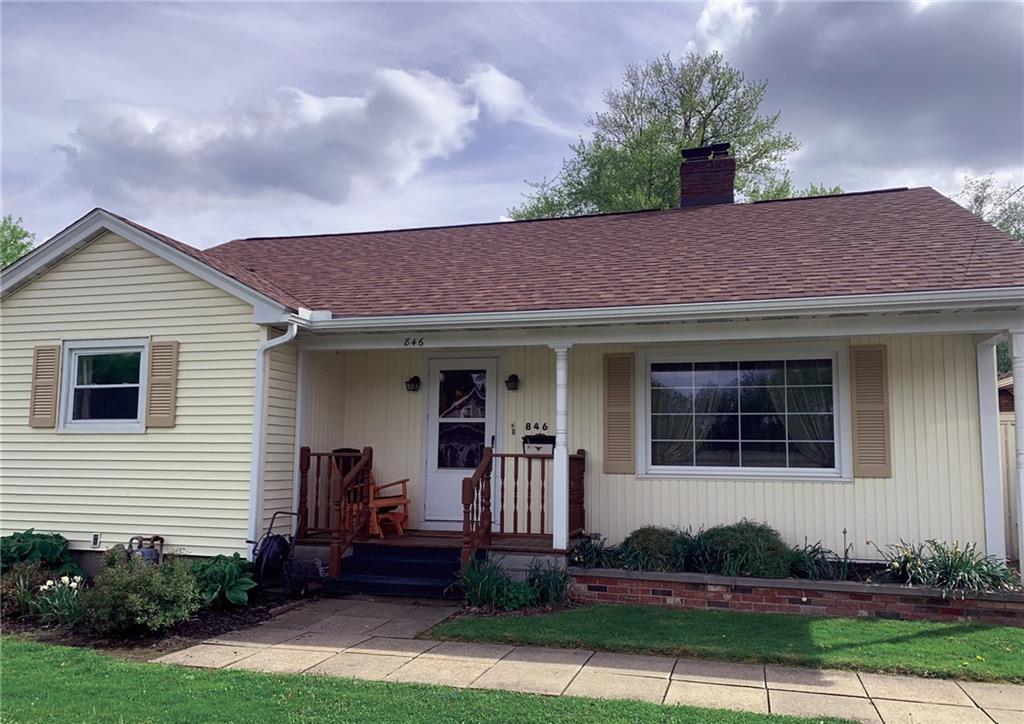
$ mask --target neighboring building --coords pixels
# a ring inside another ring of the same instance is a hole
[[[575,527],[617,539],[645,524],[699,528],[746,518],[768,521],[793,544],[819,540],[839,551],[848,540],[857,559],[878,557],[872,544],[938,538],[977,542],[989,554],[1005,557],[1007,503],[1001,481],[994,344],[1010,334],[1024,351],[1024,247],[928,187],[750,204],[731,204],[734,162],[721,147],[691,156],[682,166],[682,209],[367,233],[238,240],[200,251],[97,208],[2,273],[2,499],[4,532],[31,527],[64,533],[77,551],[105,547],[139,533],[160,533],[170,547],[196,556],[243,550],[276,511],[304,508],[303,536],[326,541],[345,500],[331,495],[360,457],[313,455],[304,481],[301,449],[370,448],[377,481],[409,478],[411,528],[487,547],[483,489],[471,480],[469,507],[462,505],[467,468],[494,447],[490,495],[495,549],[562,551]],[[523,458],[521,437],[539,432],[556,436],[553,457]]]

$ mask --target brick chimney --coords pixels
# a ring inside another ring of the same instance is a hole
[[[730,143],[721,143],[703,147],[682,150],[682,163],[680,169],[681,192],[680,197],[680,208],[720,204],[732,204],[734,200],[735,160],[729,153]]]

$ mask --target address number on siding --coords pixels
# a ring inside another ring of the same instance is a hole
[[[404,337],[403,342],[403,347],[420,347],[424,346],[424,337]]]

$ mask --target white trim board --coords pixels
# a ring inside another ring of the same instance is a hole
[[[1020,323],[1021,311],[1013,310],[971,312],[973,311],[860,315],[833,317],[783,318],[617,325],[492,330],[440,330],[414,334],[412,329],[390,333],[366,333],[342,332],[301,335],[298,340],[299,348],[316,350],[406,349],[405,340],[414,336],[423,343],[416,349],[479,349],[537,345],[537,346],[623,343],[646,344],[688,342],[742,341],[776,339],[811,339],[904,334],[997,333]]]
[[[230,276],[215,269],[153,236],[142,231],[102,209],[95,209],[5,269],[0,274],[0,289],[4,298],[44,273],[71,254],[109,232],[126,240],[254,307],[254,323],[276,323],[289,317],[289,308],[273,300]]]

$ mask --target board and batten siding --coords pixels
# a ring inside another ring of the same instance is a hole
[[[92,533],[101,534],[100,551],[137,534],[163,534],[167,550],[197,555],[244,552],[249,502],[255,356],[262,332],[252,321],[252,307],[113,234],[106,234],[2,301],[0,325],[0,454],[2,533],[31,528],[65,534],[74,549],[89,550]],[[100,340],[138,337],[180,342],[176,422],[173,428],[152,428],[141,434],[64,433],[28,427],[28,406],[33,346],[72,340]]]
[[[798,480],[648,479],[635,475],[603,473],[603,358],[608,352],[632,352],[652,345],[601,345],[572,347],[569,354],[569,449],[587,451],[586,496],[587,528],[616,542],[641,525],[652,524],[698,529],[748,518],[766,521],[777,528],[792,545],[819,541],[840,552],[846,539],[856,558],[878,559],[870,540],[881,546],[903,539],[916,541],[932,537],[985,544],[981,477],[975,345],[969,334],[849,338],[850,345],[883,344],[888,350],[893,475],[889,478],[857,478],[852,482],[815,482]],[[399,350],[363,352],[311,352],[307,428],[310,439],[335,447],[373,445],[378,480],[412,478],[413,525],[420,523],[424,403],[428,352]],[[546,346],[494,350],[499,359],[499,379],[491,386],[499,401],[499,450],[518,451],[526,422],[554,425],[554,354]],[[416,373],[425,381],[419,393],[406,393],[403,381]],[[520,376],[520,390],[508,393],[501,382],[511,372]],[[550,531],[550,504],[545,528]],[[476,350],[466,356],[489,355]],[[728,345],[722,345],[723,356],[728,357]]]
[[[792,480],[645,479],[632,475],[602,473],[600,464],[603,442],[601,385],[604,353],[635,351],[630,345],[576,347],[570,350],[569,447],[587,449],[586,504],[587,528],[617,542],[637,527],[650,524],[696,529],[735,522],[744,517],[772,524],[793,545],[819,541],[829,548],[842,552],[844,540],[852,545],[852,557],[877,560],[878,553],[868,540],[882,547],[900,540],[921,541],[931,537],[985,545],[981,475],[975,344],[969,335],[850,338],[850,345],[882,344],[888,347],[892,461],[892,478],[856,478],[851,482],[819,482]],[[728,345],[722,345],[723,358],[728,358]]]

